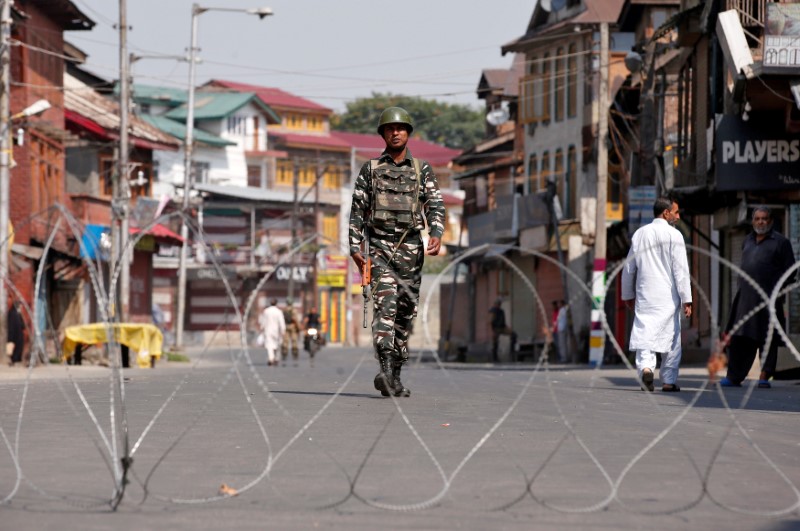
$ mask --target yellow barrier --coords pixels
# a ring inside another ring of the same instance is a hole
[[[140,368],[151,367],[151,357],[159,360],[162,352],[163,336],[160,330],[154,324],[134,323],[91,323],[91,324],[71,326],[65,329],[65,337],[62,344],[62,350],[65,360],[71,356],[78,344],[91,345],[108,342],[107,334],[109,330],[113,330],[116,342],[129,348],[137,353],[137,362]]]

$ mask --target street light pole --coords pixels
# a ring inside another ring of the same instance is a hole
[[[606,235],[606,220],[608,153],[607,143],[608,129],[609,29],[608,23],[603,22],[600,26],[600,39],[598,133],[596,214],[594,252],[594,264],[592,282],[592,292],[594,303],[594,307],[591,312],[591,325],[589,363],[593,365],[601,365],[604,353],[605,333],[602,328],[601,318],[605,301],[607,240]]]
[[[177,296],[177,307],[175,323],[175,347],[180,350],[183,346],[183,340],[186,299],[186,266],[188,250],[188,242],[189,233],[187,220],[189,216],[190,196],[192,185],[192,163],[195,87],[198,16],[207,11],[213,10],[218,11],[239,12],[257,15],[261,19],[274,14],[270,8],[253,8],[247,9],[215,7],[202,7],[195,3],[192,7],[191,28],[191,43],[189,53],[189,80],[186,125],[186,131],[184,147],[184,190],[182,210],[184,216],[180,234],[183,239],[179,261]]]

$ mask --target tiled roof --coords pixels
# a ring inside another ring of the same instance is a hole
[[[231,90],[253,92],[267,105],[275,107],[302,110],[324,111],[325,113],[332,114],[332,110],[305,98],[291,94],[278,88],[260,86],[223,80],[211,80],[208,85],[231,89]]]
[[[199,91],[195,93],[194,116],[195,120],[208,120],[225,118],[239,109],[252,102],[266,114],[271,117],[274,123],[280,123],[280,117],[267,105],[251,92],[205,92]],[[170,118],[180,120],[186,120],[188,111],[188,103],[169,111],[164,115]]]
[[[185,142],[186,134],[186,124],[163,116],[142,115],[141,118],[160,130]],[[204,144],[216,147],[223,147],[236,144],[235,142],[229,141],[200,129],[194,127],[193,132],[193,137],[194,141]]]
[[[525,34],[502,46],[500,52],[504,54],[510,51],[520,51],[520,47],[534,41],[537,36],[578,24],[616,23],[618,19],[626,0],[593,0],[585,2],[585,10],[572,17],[538,26],[533,27],[533,16]]]
[[[79,121],[81,126],[94,128],[96,133],[107,134],[118,137],[120,125],[119,108],[118,103],[103,96],[81,81],[66,72],[64,78],[64,105],[68,115]],[[179,143],[171,136],[166,134],[149,123],[131,115],[129,119],[131,130],[132,141],[135,145],[138,140],[148,143],[150,148],[171,149],[178,149]]]
[[[295,133],[277,133],[268,131],[269,138],[274,139],[279,146],[294,147],[303,147],[308,146],[312,147],[337,148],[341,150],[349,150],[351,145],[335,136],[310,135]]]
[[[182,104],[188,102],[188,90],[168,87],[147,85],[133,84],[131,88],[131,95],[135,102],[157,103],[169,106],[173,106]],[[119,84],[116,83],[114,90],[116,94],[119,90]]]
[[[415,138],[409,140],[408,147],[414,156],[426,160],[433,166],[445,166],[461,153],[460,151]],[[340,139],[356,149],[359,155],[370,158],[379,156],[385,148],[385,142],[378,134],[366,134],[336,131],[332,131],[331,135]]]

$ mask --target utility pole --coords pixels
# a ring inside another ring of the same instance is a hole
[[[599,96],[597,148],[597,182],[594,263],[592,279],[592,291],[594,306],[591,312],[591,327],[589,361],[590,365],[601,365],[603,360],[605,336],[601,320],[604,304],[606,281],[606,213],[607,191],[608,153],[607,142],[608,128],[609,28],[608,23],[602,22],[600,27]]]
[[[319,206],[320,182],[324,177],[325,169],[324,163],[320,159],[319,153],[317,150],[317,169],[315,178],[314,189],[314,251],[313,272],[312,295],[312,307],[316,307],[318,298],[318,262],[320,242],[319,234],[320,230],[320,210]]]
[[[127,321],[129,316],[130,284],[130,257],[127,252],[127,246],[129,234],[129,210],[130,192],[128,167],[129,163],[129,106],[130,102],[129,55],[127,49],[127,33],[128,29],[126,0],[119,0],[119,32],[120,40],[119,53],[120,75],[120,136],[119,143],[117,177],[113,183],[113,192],[112,209],[113,221],[112,236],[117,235],[112,248],[116,254],[111,263],[120,269],[118,290],[119,296],[115,314],[121,322]]]
[[[2,4],[0,11],[0,75],[2,79],[0,86],[0,242],[4,242],[0,247],[0,343],[3,347],[4,354],[8,336],[7,323],[7,293],[6,284],[9,268],[9,258],[11,243],[9,238],[10,190],[10,158],[11,146],[9,134],[10,126],[10,45],[11,23],[10,8],[11,0],[0,0]]]
[[[291,244],[292,246],[296,245],[297,241],[298,204],[299,186],[299,161],[295,159],[293,166],[293,205],[291,221]],[[293,297],[294,285],[294,268],[295,261],[294,256],[297,254],[292,254],[292,257],[290,261],[290,269],[287,292],[287,297]]]
[[[192,8],[191,41],[189,53],[189,80],[185,139],[184,150],[184,192],[182,210],[184,218],[181,229],[182,244],[179,262],[179,270],[177,292],[177,313],[175,323],[176,336],[175,347],[180,350],[183,346],[183,338],[186,300],[186,264],[188,256],[188,239],[189,235],[187,219],[190,215],[190,196],[192,185],[192,163],[194,112],[197,39],[198,16],[201,12],[195,3]]]

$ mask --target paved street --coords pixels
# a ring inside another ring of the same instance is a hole
[[[105,438],[110,440],[109,368],[50,366],[36,369],[26,389],[24,369],[0,368],[0,428],[13,449],[18,434],[20,482],[9,447],[0,445],[0,498],[14,495],[0,510],[2,529],[211,529],[228,528],[309,529],[563,529],[567,528],[686,529],[690,528],[787,530],[800,528],[800,385],[778,381],[772,390],[703,389],[703,369],[689,367],[682,372],[682,394],[644,394],[624,368],[503,366],[414,363],[404,371],[404,382],[413,391],[410,399],[382,399],[371,385],[377,365],[366,350],[329,347],[320,352],[313,368],[304,354],[297,366],[267,367],[264,351],[254,350],[252,371],[243,358],[236,371],[227,351],[191,352],[193,363],[161,363],[154,369],[125,369],[124,402],[133,463],[125,496],[116,513],[108,509],[113,487]],[[82,402],[87,402],[103,429],[102,438]],[[238,495],[219,498],[223,483]],[[735,425],[723,398],[735,411]],[[774,519],[757,513],[778,513]]]

